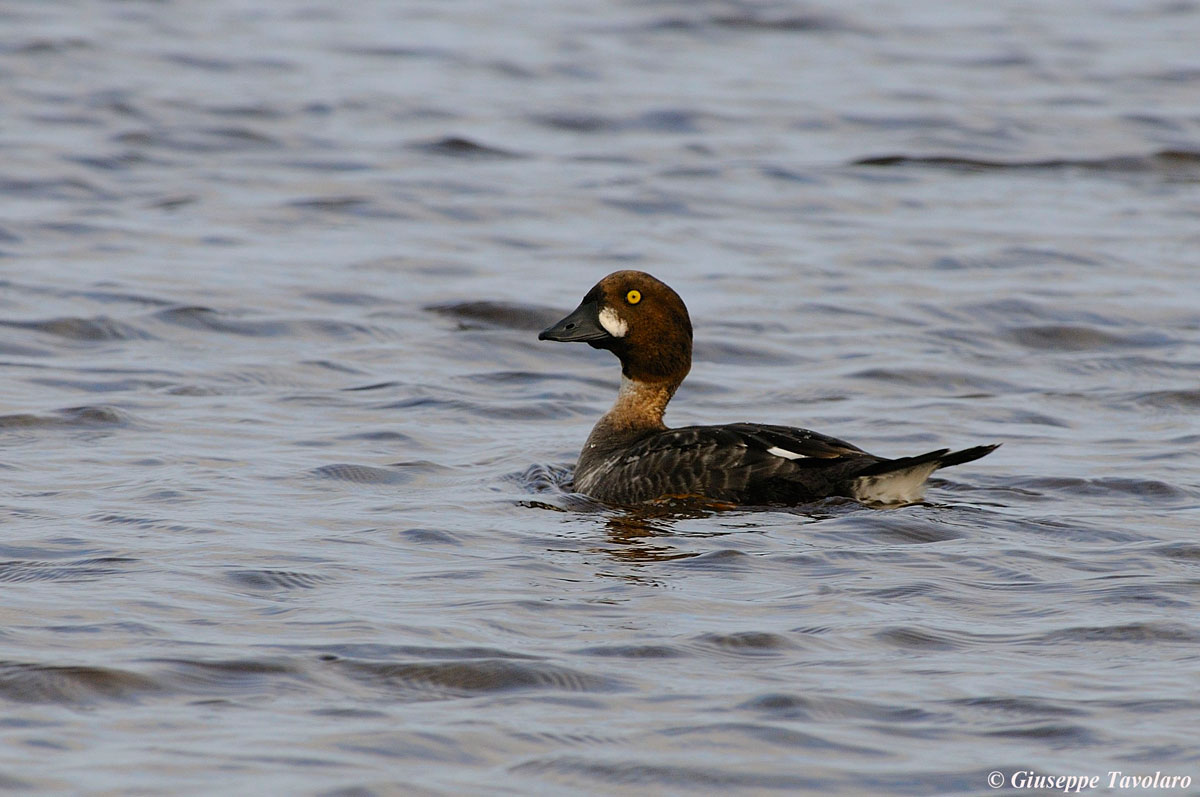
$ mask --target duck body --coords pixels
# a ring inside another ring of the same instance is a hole
[[[744,505],[794,505],[839,495],[872,504],[903,504],[922,500],[926,479],[937,469],[978,459],[996,448],[993,444],[951,452],[948,448],[896,459],[881,458],[843,441],[807,429],[752,423],[667,428],[661,419],[669,401],[691,368],[692,326],[684,303],[670,287],[642,271],[615,271],[595,285],[575,311],[540,334],[538,339],[582,343],[612,351],[622,363],[622,383],[614,407],[597,422],[583,447],[575,469],[574,490],[606,503],[631,505],[676,498]]]

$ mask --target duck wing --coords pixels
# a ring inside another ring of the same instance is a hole
[[[632,504],[667,497],[698,497],[741,504],[796,504],[832,495],[849,495],[849,476],[884,460],[848,443],[810,430],[745,422],[715,426],[691,426],[652,432],[605,458],[592,471],[576,475],[576,488],[605,502]]]

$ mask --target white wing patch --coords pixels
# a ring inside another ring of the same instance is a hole
[[[805,455],[786,450],[776,446],[767,449],[767,453],[790,460],[805,458]]]
[[[624,337],[628,331],[628,325],[611,307],[606,307],[600,311],[598,317],[601,325],[611,336],[619,338]]]

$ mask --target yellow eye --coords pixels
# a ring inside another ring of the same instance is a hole
[[[641,299],[641,293],[637,290],[630,290],[626,295],[626,299],[628,303],[632,305],[638,303]]]

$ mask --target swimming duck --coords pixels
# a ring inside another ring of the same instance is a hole
[[[662,419],[667,404],[690,370],[693,333],[689,313],[676,291],[645,272],[622,270],[606,276],[589,291],[574,311],[539,334],[539,340],[580,342],[615,353],[622,366],[621,386],[614,406],[595,425],[581,451],[574,473],[574,490],[606,503],[628,505],[678,498],[739,505],[795,505],[831,496],[844,496],[869,504],[904,504],[923,500],[926,479],[937,469],[973,461],[993,451],[998,445],[983,445],[952,452],[945,448],[914,456],[887,460],[840,440],[805,429],[753,423],[667,428]]]

